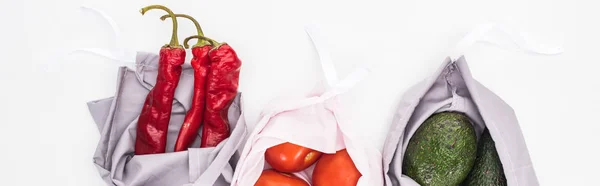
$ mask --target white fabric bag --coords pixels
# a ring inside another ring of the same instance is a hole
[[[419,186],[416,182],[402,173],[402,163],[409,140],[423,122],[432,114],[447,111],[455,111],[464,113],[472,120],[478,138],[487,126],[494,141],[498,154],[503,165],[504,172],[509,186],[534,186],[538,183],[523,136],[513,109],[500,98],[473,78],[462,52],[477,41],[481,41],[491,31],[498,31],[509,35],[518,46],[527,51],[542,54],[557,54],[562,53],[562,48],[548,48],[530,44],[526,39],[507,28],[497,24],[489,23],[477,27],[458,44],[457,51],[443,62],[440,68],[429,78],[413,87],[404,94],[394,118],[384,146],[383,159],[384,176],[386,185]]]
[[[176,88],[167,138],[167,152],[162,154],[134,155],[137,121],[146,96],[156,82],[159,55],[138,52],[135,61],[135,70],[125,67],[119,69],[116,94],[112,97],[89,102],[88,107],[101,135],[93,160],[102,178],[108,185],[129,186],[188,186],[192,185],[221,186],[230,185],[241,148],[248,133],[241,106],[241,94],[237,95],[228,111],[228,118],[231,130],[231,136],[215,147],[201,148],[190,148],[186,151],[173,152],[175,142],[185,116],[191,105],[191,100],[193,93],[193,69],[188,65],[184,65],[178,87]],[[92,48],[78,50],[92,53],[125,63],[133,63],[128,60],[127,52],[118,52]],[[111,23],[113,22],[107,15],[95,9],[85,8],[100,14]],[[192,147],[200,147],[200,131]],[[113,26],[116,35],[118,36],[118,30]]]
[[[253,186],[265,168],[269,165],[265,163],[264,154],[267,148],[286,142],[293,143],[325,153],[332,153],[345,148],[362,176],[358,182],[359,186],[383,185],[381,161],[381,154],[378,150],[371,147],[362,146],[353,139],[349,138],[346,134],[349,128],[342,114],[338,108],[341,104],[337,101],[336,96],[345,92],[369,73],[366,68],[359,68],[343,80],[338,82],[335,69],[320,35],[315,26],[308,26],[307,31],[317,49],[326,79],[329,86],[326,90],[302,97],[274,100],[271,105],[266,107],[263,111],[256,127],[250,135],[244,147],[233,178],[232,186]],[[294,174],[310,184],[313,169],[314,165],[305,170]]]

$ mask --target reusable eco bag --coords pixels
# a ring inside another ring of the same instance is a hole
[[[188,65],[184,65],[182,75],[175,93],[171,117],[168,129],[167,142],[167,153],[146,155],[134,155],[137,120],[139,116],[146,96],[156,82],[158,59],[159,55],[147,53],[137,53],[135,71],[126,67],[120,67],[118,76],[117,89],[114,97],[89,102],[88,107],[97,125],[101,135],[93,160],[102,178],[108,185],[129,186],[176,186],[180,185],[189,186],[211,185],[223,186],[230,185],[241,147],[247,134],[246,126],[241,106],[241,94],[238,94],[228,111],[228,118],[231,130],[231,136],[215,147],[203,148],[189,148],[188,151],[173,152],[175,142],[187,111],[191,106],[191,99],[193,92],[193,69]],[[198,136],[192,147],[200,147],[200,130]],[[109,52],[95,53],[101,55],[113,55]],[[114,58],[120,58],[114,55],[105,57]],[[85,50],[92,52],[101,50]]]
[[[562,52],[562,48],[546,48],[526,43],[524,39],[507,28],[497,24],[490,23],[481,25],[465,37],[459,44],[455,57],[451,56],[444,60],[440,68],[431,77],[416,85],[406,92],[400,102],[384,146],[383,157],[383,166],[386,185],[419,186],[416,182],[402,173],[402,164],[405,152],[410,139],[422,123],[432,114],[447,111],[454,111],[464,113],[471,119],[478,137],[482,134],[483,130],[487,127],[493,139],[504,170],[508,185],[534,186],[538,183],[525,142],[515,114],[512,108],[499,97],[473,78],[462,52],[465,48],[482,39],[491,31],[499,31],[509,35],[518,46],[528,51],[543,54],[557,54]]]
[[[315,26],[310,26],[306,29],[319,54],[324,73],[329,86],[327,89],[302,97],[294,97],[272,101],[271,105],[266,107],[261,114],[261,118],[246,142],[234,175],[232,186],[253,186],[265,168],[269,168],[269,165],[265,163],[264,154],[267,148],[286,142],[292,143],[326,153],[332,153],[345,148],[362,176],[358,182],[359,186],[383,185],[381,161],[381,154],[377,149],[363,146],[347,136],[347,131],[350,129],[340,109],[340,104],[335,97],[345,92],[369,72],[366,68],[359,68],[343,80],[338,82],[335,70],[322,39]],[[305,170],[294,174],[309,183],[314,165]]]

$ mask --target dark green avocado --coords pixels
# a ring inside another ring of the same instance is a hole
[[[495,147],[495,143],[492,138],[487,128],[483,134],[479,142],[477,155],[474,166],[468,176],[466,180],[464,185],[469,186],[507,186],[507,182],[504,173],[502,165]]]
[[[477,140],[475,131],[468,117],[462,113],[454,112],[442,112],[430,116],[417,130],[410,140],[403,161],[403,173],[411,178],[423,186],[456,186],[463,182],[469,173],[474,164],[477,151]]]

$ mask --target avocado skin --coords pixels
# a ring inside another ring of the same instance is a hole
[[[403,161],[403,173],[411,178],[423,186],[456,186],[463,182],[469,173],[474,164],[477,151],[477,139],[475,131],[468,117],[462,113],[454,112],[442,112],[430,116],[417,130],[410,140]]]
[[[495,143],[492,138],[487,128],[483,134],[479,142],[477,155],[474,166],[468,176],[466,180],[464,185],[469,186],[507,186],[507,182],[504,173],[502,165],[495,147]]]

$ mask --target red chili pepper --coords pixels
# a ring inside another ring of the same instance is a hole
[[[137,129],[135,147],[135,155],[164,153],[166,149],[166,145],[168,129],[171,113],[175,90],[178,84],[182,70],[181,66],[185,60],[185,51],[178,42],[177,33],[177,21],[172,11],[165,7],[160,5],[151,5],[141,9],[142,16],[147,10],[158,9],[165,10],[171,16],[173,23],[173,31],[170,43],[162,47],[160,51],[157,80],[155,85],[148,94],[144,103],[137,125]]]
[[[186,38],[185,43],[190,39],[193,38],[205,39],[213,44],[214,48],[209,53],[210,63],[211,61],[209,73],[207,79],[207,89],[205,116],[201,140],[201,147],[215,147],[222,141],[229,137],[230,133],[228,118],[228,109],[237,94],[241,62],[234,50],[226,43],[220,44],[211,39],[201,36],[193,36]]]
[[[189,148],[197,136],[200,127],[203,123],[206,99],[206,82],[209,69],[210,61],[208,53],[212,48],[211,44],[205,40],[199,38],[198,41],[192,48],[193,59],[192,57],[191,64],[194,70],[194,92],[192,100],[192,105],[190,109],[187,113],[181,128],[176,142],[174,151],[184,151]],[[192,21],[196,28],[199,36],[203,36],[203,33],[199,24],[193,17],[183,14],[175,14],[176,17],[183,17]],[[163,20],[170,17],[170,15],[165,15],[160,18]],[[185,48],[188,48],[187,43],[184,43]]]

